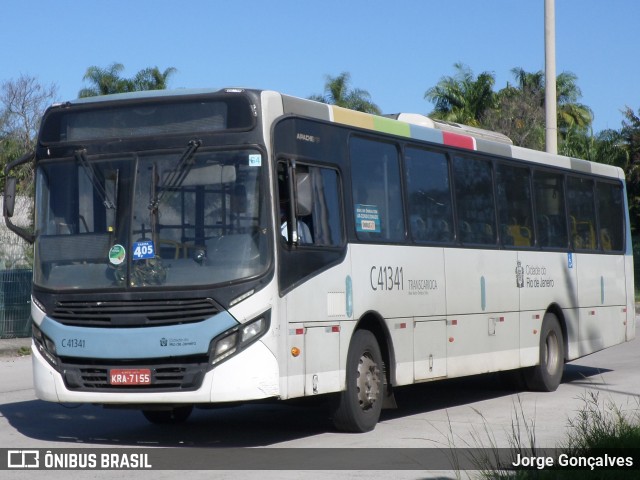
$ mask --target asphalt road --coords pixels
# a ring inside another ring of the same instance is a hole
[[[91,405],[59,405],[36,400],[32,386],[30,357],[0,357],[0,447],[13,449],[163,447],[217,449],[239,447],[298,448],[447,448],[510,447],[514,427],[520,428],[523,442],[528,445],[527,434],[533,433],[536,447],[556,447],[566,439],[569,422],[586,403],[595,399],[602,405],[612,403],[625,411],[637,411],[640,404],[639,340],[632,341],[591,355],[567,364],[561,386],[554,393],[538,393],[508,389],[498,375],[486,375],[428,383],[398,389],[396,395],[399,409],[383,411],[381,421],[374,431],[366,434],[341,434],[332,429],[325,406],[321,403],[313,404],[276,402],[196,411],[185,424],[170,426],[151,425],[138,411],[106,409]],[[316,470],[304,472],[305,478],[454,478],[454,472],[412,471],[345,471]],[[177,473],[184,478],[300,478],[300,471],[215,471],[186,471]],[[27,478],[47,474],[47,479],[68,478],[68,471],[0,472],[1,478]],[[75,471],[74,478],[130,478],[132,472],[97,471]],[[176,478],[177,471],[157,471],[135,472],[135,478]]]

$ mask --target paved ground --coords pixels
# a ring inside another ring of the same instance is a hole
[[[30,351],[31,342],[31,338],[30,337],[26,338],[0,339],[0,357],[6,357],[21,356]]]

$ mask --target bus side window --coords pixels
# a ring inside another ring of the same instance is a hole
[[[542,172],[538,171],[534,173],[534,190],[536,214],[537,218],[536,223],[538,235],[538,244],[544,248],[568,248],[568,243],[567,226],[564,202],[563,176],[561,174]]]
[[[350,142],[352,188],[355,230],[358,240],[376,242],[403,242],[405,233],[398,151],[394,144],[353,137]]]
[[[408,194],[408,204],[411,235],[415,242],[448,242],[453,240],[453,229],[452,206],[447,158],[443,153],[408,147],[405,151],[405,171]]]
[[[456,156],[453,163],[454,167],[455,191],[457,206],[457,211],[459,238],[462,243],[492,245],[496,245],[495,210],[492,177],[492,167],[489,161],[473,158]]]
[[[623,190],[620,184],[607,183],[598,181],[596,184],[599,226],[599,235],[602,248],[606,251],[622,251],[624,247],[624,238],[625,224],[624,207]]]
[[[500,225],[501,241],[503,245],[515,247],[529,247],[534,245],[535,241],[533,235],[530,176],[530,172],[528,168],[510,166],[503,164],[498,164],[496,169],[498,220]]]
[[[343,240],[339,178],[338,172],[334,169],[303,165],[298,165],[296,169],[296,221],[299,241],[299,245],[328,246],[340,246]],[[290,230],[289,225],[289,218],[291,214],[286,164],[280,162],[278,171],[281,235],[284,240],[288,242]]]
[[[594,184],[593,180],[577,177],[569,176],[567,180],[567,201],[570,225],[570,237],[573,248],[579,250],[595,250],[598,245],[598,240],[596,236],[596,228]]]

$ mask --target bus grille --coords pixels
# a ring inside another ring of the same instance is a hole
[[[142,386],[130,385],[110,385],[109,380],[109,367],[98,365],[83,365],[63,364],[63,376],[67,387],[72,390],[81,391],[174,391],[195,390],[201,386],[205,374],[209,367],[208,363],[188,363],[153,365],[142,365],[136,364],[134,368],[149,368],[151,372],[151,384]],[[122,369],[122,364],[117,366]]]
[[[155,300],[84,301],[58,301],[52,313],[53,318],[63,324],[67,325],[91,327],[130,327],[172,325],[190,323],[202,321],[220,312],[212,299],[206,298],[195,298],[197,299]]]

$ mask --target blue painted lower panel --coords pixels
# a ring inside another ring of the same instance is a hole
[[[46,317],[40,326],[41,331],[54,342],[58,356],[100,359],[118,359],[159,358],[200,354],[206,354],[211,340],[223,332],[237,325],[238,321],[227,312],[222,312],[204,321],[190,324],[137,328],[91,328],[72,326],[66,326]]]

